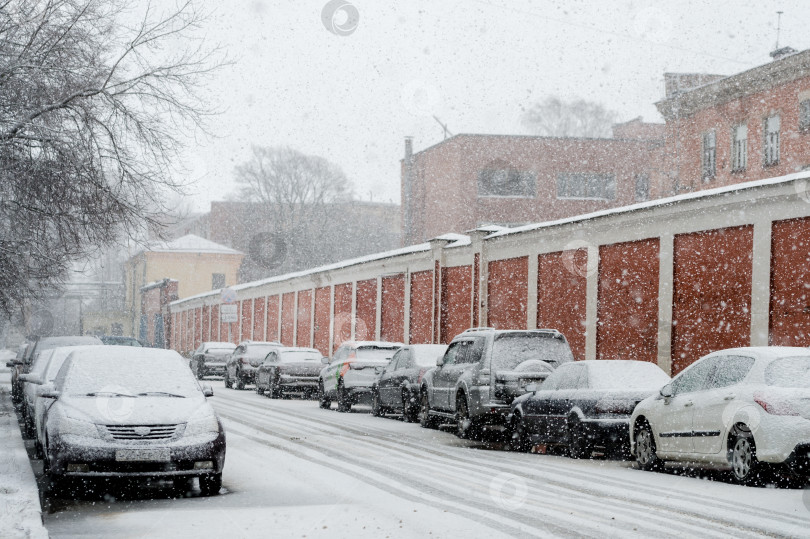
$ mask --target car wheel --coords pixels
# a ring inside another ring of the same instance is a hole
[[[237,371],[235,377],[235,388],[238,390],[244,390],[245,388],[245,382],[240,371]]]
[[[337,412],[350,412],[352,404],[351,405],[350,397],[343,383],[342,379],[338,382],[337,393]]]
[[[468,404],[466,398],[462,393],[457,397],[456,404],[456,433],[459,438],[466,439],[476,439],[477,435],[475,425],[471,417],[470,417]]]
[[[527,431],[525,421],[521,414],[517,414],[513,420],[511,426],[511,436],[510,445],[515,451],[524,452],[528,452],[532,449],[533,445],[530,440],[530,437]]]
[[[198,362],[196,369],[196,376],[198,380],[202,380],[204,377],[203,371],[201,367]]]
[[[590,434],[578,418],[574,417],[568,419],[568,446],[570,458],[579,459],[586,459],[591,458],[593,450],[593,443]]]
[[[380,396],[378,391],[374,390],[372,393],[372,414],[376,417],[385,417],[385,412],[381,404],[380,400]]]
[[[230,379],[227,369],[226,370],[224,374],[224,384],[226,388],[232,388],[232,382]]]
[[[735,426],[732,432],[730,442],[729,453],[731,468],[735,481],[744,485],[753,485],[758,484],[761,466],[756,457],[756,450],[753,435],[747,427],[741,426]]]
[[[647,471],[656,471],[663,468],[663,462],[657,457],[654,437],[651,428],[647,422],[645,422],[636,427],[635,438],[635,459],[640,469]]]
[[[420,402],[419,421],[421,427],[435,429],[438,424],[436,419],[430,413],[430,406],[427,391],[422,391],[420,395]]]
[[[201,494],[204,496],[210,496],[217,495],[221,489],[222,481],[222,476],[221,472],[216,474],[204,475],[199,477],[199,483]]]
[[[319,407],[323,409],[331,409],[331,399],[327,396],[322,382],[319,382],[318,393]]]
[[[261,386],[261,385],[257,379],[255,390],[258,395],[264,395],[265,391],[265,388]]]
[[[419,417],[419,410],[413,401],[410,392],[405,389],[402,394],[402,402],[403,418],[406,422],[413,423],[417,421]]]

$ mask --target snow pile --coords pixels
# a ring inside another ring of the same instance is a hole
[[[47,538],[48,534],[42,523],[41,509],[36,481],[20,434],[20,430],[12,406],[8,383],[9,377],[5,375],[0,390],[0,537],[7,538],[25,537],[30,538]]]

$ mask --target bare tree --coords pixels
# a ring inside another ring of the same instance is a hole
[[[258,224],[249,243],[248,256],[243,273],[245,279],[265,276],[269,270],[276,273],[318,264],[327,258],[330,245],[324,242],[335,233],[329,209],[333,204],[352,200],[351,185],[340,167],[322,157],[311,155],[286,147],[261,147],[255,146],[249,161],[237,167],[234,173],[241,201],[258,203]],[[237,220],[243,216],[232,216]]]
[[[194,36],[202,17],[191,0],[174,6],[168,13],[148,5],[132,27],[121,22],[133,18],[123,0],[0,0],[0,309],[7,313],[36,295],[40,289],[58,285],[72,260],[114,242],[120,233],[142,232],[164,209],[166,191],[178,191],[181,187],[171,174],[183,132],[202,125],[208,111],[196,91],[202,77],[218,66],[216,50],[207,49]]]
[[[521,118],[521,123],[534,134],[543,136],[607,138],[612,137],[612,126],[617,120],[618,116],[616,112],[607,109],[600,104],[579,99],[571,101],[564,101],[557,97],[551,96],[525,110]]]

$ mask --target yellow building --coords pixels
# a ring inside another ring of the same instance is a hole
[[[129,316],[131,334],[137,337],[139,332],[143,331],[142,316],[144,312],[142,288],[165,279],[172,279],[178,282],[177,300],[205,292],[237,284],[238,280],[238,272],[244,257],[241,252],[194,235],[187,235],[174,240],[165,242],[156,242],[130,257],[125,264],[126,306]]]

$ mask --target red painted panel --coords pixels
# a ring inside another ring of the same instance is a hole
[[[178,313],[172,313],[171,319],[172,321],[172,325],[170,334],[171,336],[171,346],[174,350],[179,352],[179,348],[177,339],[178,337],[177,326],[178,328]]]
[[[333,348],[332,353],[344,342],[351,338],[352,291],[353,283],[347,283],[334,286],[334,327]]]
[[[433,271],[427,270],[412,273],[410,279],[410,298],[409,329],[410,333],[408,343],[413,344],[428,344],[432,342],[433,289]]]
[[[472,266],[447,267],[442,268],[441,321],[441,343],[447,344],[458,334],[471,327]]]
[[[202,341],[206,342],[211,340],[210,337],[210,315],[211,307],[206,305],[202,309]]]
[[[481,302],[480,297],[481,293],[480,289],[481,271],[480,263],[481,253],[474,253],[473,272],[473,324],[474,328],[480,326],[480,304]]]
[[[295,292],[290,292],[282,295],[281,320],[281,343],[287,346],[294,346],[294,331],[295,321],[294,317],[295,313]]]
[[[201,307],[194,309],[194,338],[193,342],[192,349],[196,349],[201,344],[202,334],[202,308]],[[154,326],[155,325],[151,324],[152,330],[154,333]]]
[[[526,329],[527,321],[528,265],[528,257],[491,261],[488,266],[487,307],[487,325],[499,329]]]
[[[537,328],[558,329],[568,340],[574,356],[578,360],[585,360],[585,344],[586,334],[585,329],[586,317],[587,249],[580,249],[539,255],[538,259],[537,306]]]
[[[265,318],[265,314],[266,298],[264,297],[253,299],[253,328],[252,339],[258,341],[265,341],[265,329],[266,325]]]
[[[240,323],[241,331],[241,340],[252,340],[252,315],[253,311],[252,300],[247,299],[240,302],[241,324]]]
[[[774,222],[772,229],[771,278],[770,309],[770,345],[800,346],[805,347],[810,346],[810,217],[792,220]]]
[[[186,310],[181,313],[180,336],[179,341],[182,352],[188,351],[188,345],[187,341],[188,333],[187,329],[188,323],[188,311]]]
[[[314,317],[315,325],[313,333],[313,346],[317,349],[324,355],[329,355],[330,302],[331,289],[329,286],[315,289],[315,313]]]
[[[219,305],[215,305],[211,307],[211,332],[210,339],[213,341],[220,341],[220,337],[219,333],[220,329],[219,314]]]
[[[355,340],[374,340],[376,335],[377,293],[377,278],[357,282],[356,303]]]
[[[267,313],[267,322],[265,339],[268,341],[279,342],[279,295],[274,295],[267,298],[267,305],[266,309]]]
[[[750,344],[753,226],[744,226],[676,236],[674,243],[674,273],[672,347],[672,372],[673,376],[704,355],[717,350]]]
[[[659,239],[654,239],[600,246],[598,293],[597,359],[620,359],[641,360],[657,363],[659,256],[660,249]]]
[[[298,293],[297,331],[296,336],[297,346],[306,347],[311,347],[312,331],[312,290],[305,290]]]
[[[397,275],[382,278],[382,299],[381,326],[380,333],[382,341],[402,342],[404,338],[404,309],[405,275]]]

